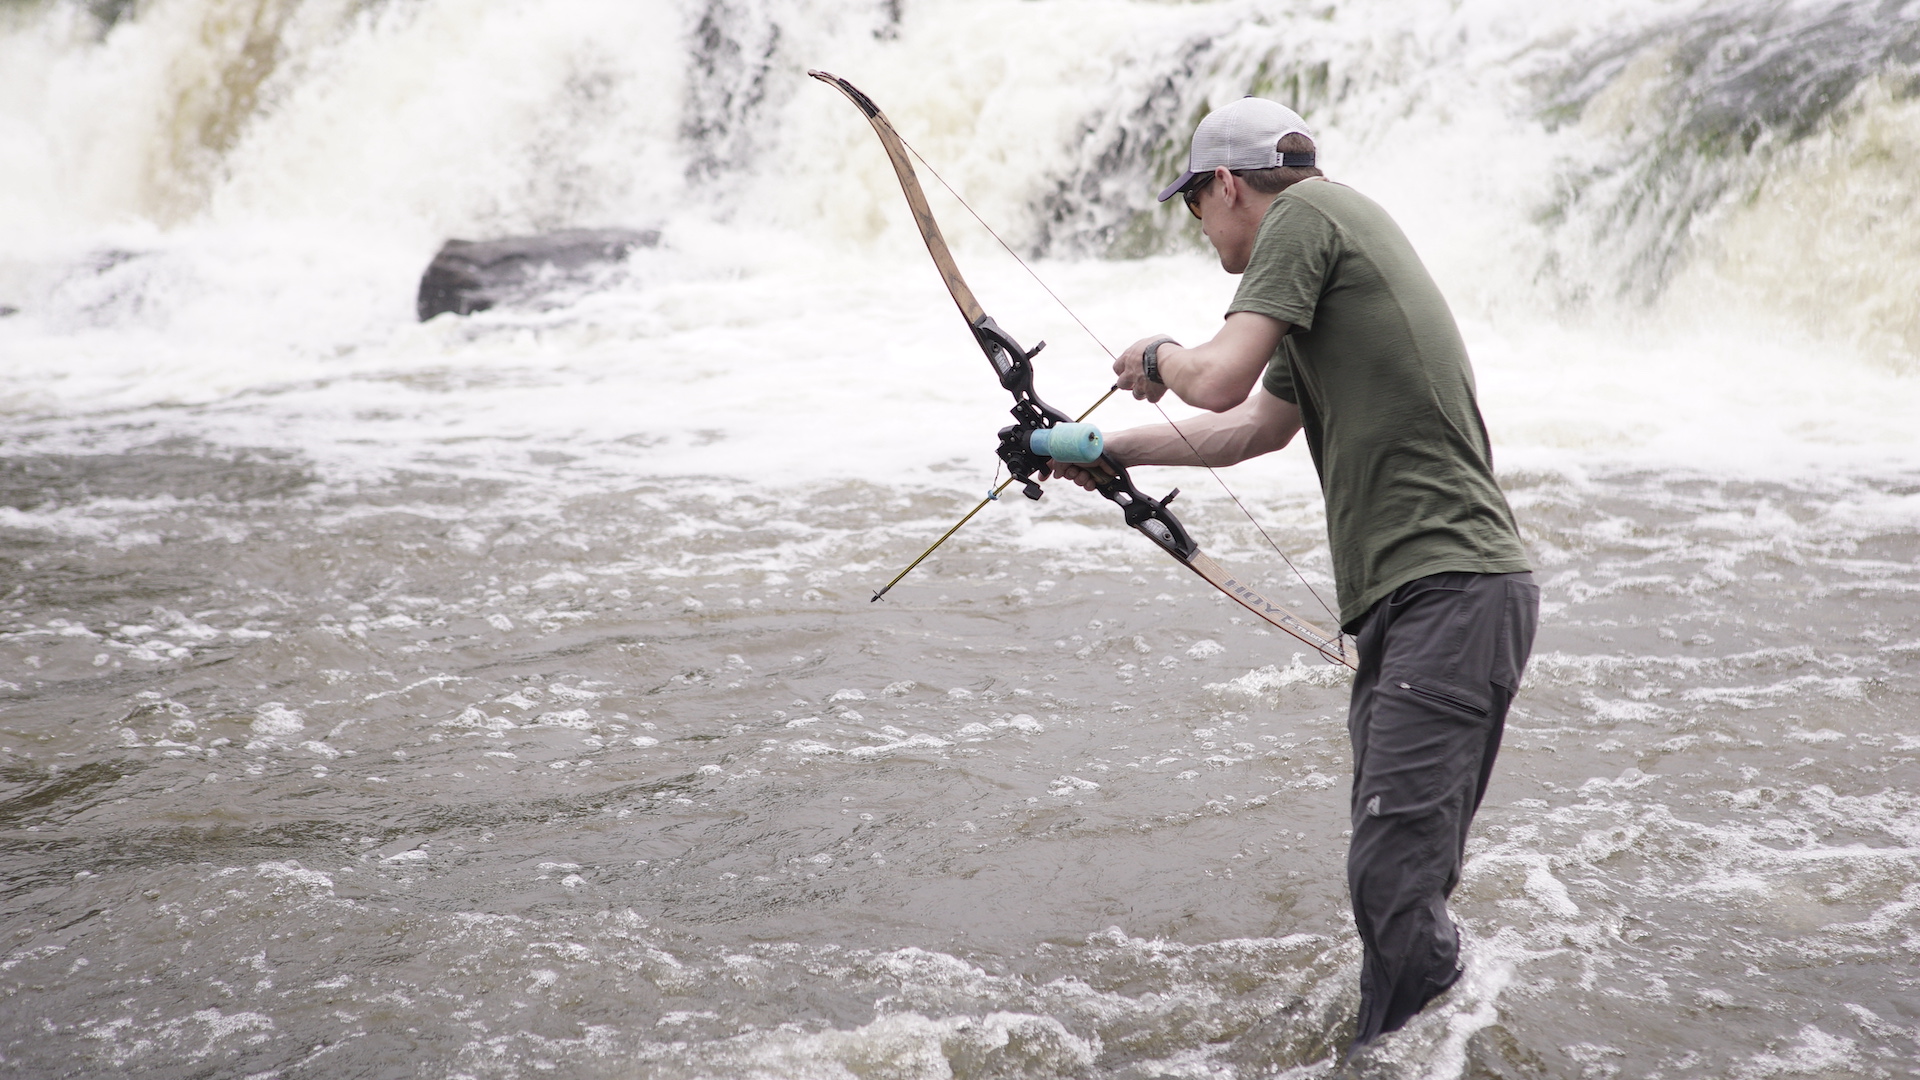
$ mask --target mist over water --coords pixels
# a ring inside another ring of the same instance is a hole
[[[744,0],[507,4],[444,0],[9,1],[0,14],[0,438],[0,1061],[31,1076],[1253,1077],[1327,1075],[1352,1026],[1358,953],[1345,903],[1345,681],[1166,560],[1077,490],[997,503],[877,606],[866,597],[986,491],[1006,404],[956,317],[864,118],[804,70],[831,69],[870,93],[919,152],[1113,349],[1149,332],[1208,335],[1233,291],[1179,206],[1152,202],[1203,111],[1251,91],[1290,101],[1316,125],[1327,171],[1378,199],[1403,223],[1462,320],[1501,470],[1546,596],[1542,631],[1453,909],[1469,941],[1467,979],[1365,1065],[1389,1077],[1910,1077],[1920,1052],[1920,244],[1920,6],[1910,3],[1139,3]],[[533,306],[414,322],[414,287],[439,243],[596,225],[661,229],[662,245]],[[1076,411],[1108,385],[1108,358],[925,171],[935,211],[986,309],[1039,356],[1040,393]],[[1318,483],[1300,447],[1224,475],[1315,590],[1331,597]],[[1208,552],[1311,617],[1319,604],[1207,476],[1145,469]],[[1156,418],[1128,401],[1094,415],[1109,428]]]

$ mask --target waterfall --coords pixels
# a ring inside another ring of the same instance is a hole
[[[607,225],[788,231],[820,245],[912,244],[866,158],[861,133],[801,76],[808,66],[834,67],[874,93],[929,162],[1025,254],[1116,260],[1199,249],[1182,209],[1153,202],[1154,191],[1183,165],[1187,134],[1208,110],[1247,92],[1287,100],[1316,124],[1329,173],[1389,200],[1456,301],[1470,311],[1525,304],[1549,313],[1703,303],[1797,313],[1798,325],[1902,368],[1920,352],[1914,295],[1920,239],[1906,168],[1920,151],[1920,5],[1911,0],[1755,0],[1685,4],[1616,0],[1571,10],[1428,2],[1109,4],[1093,22],[1073,5],[872,0],[563,0],[545,5],[443,0],[50,0],[10,6],[0,32],[0,226],[21,239],[0,284],[97,263],[101,252],[215,229],[268,237],[297,219],[416,253],[443,238]],[[42,249],[59,268],[19,262]]]

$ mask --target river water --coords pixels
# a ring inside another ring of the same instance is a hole
[[[1171,562],[1077,489],[997,503],[877,605],[866,597],[985,492],[1005,405],[932,270],[864,118],[803,70],[826,67],[856,82],[1105,342],[1209,333],[1232,290],[1179,209],[1150,202],[1199,111],[1253,89],[1296,102],[1319,129],[1328,172],[1376,196],[1406,225],[1462,320],[1505,483],[1545,591],[1542,631],[1454,906],[1468,943],[1464,982],[1361,1066],[1380,1078],[1920,1076],[1920,219],[1910,178],[1920,163],[1920,9],[1913,4],[1604,2],[1562,12],[1511,3],[558,2],[191,0],[13,3],[0,10],[0,386],[0,1060],[16,1076],[1052,1078],[1326,1076],[1352,1028],[1358,956],[1344,895],[1345,680]],[[1147,469],[1208,552],[1310,614],[1331,590],[1317,482],[1301,447],[1222,474],[1301,579],[1210,477]],[[439,241],[603,225],[661,229],[662,245],[540,305],[415,323],[412,290]],[[931,180],[936,211],[987,310],[1039,356],[1041,394],[1074,412],[1105,387],[1103,351]],[[1154,414],[1114,401],[1092,418],[1119,427]]]

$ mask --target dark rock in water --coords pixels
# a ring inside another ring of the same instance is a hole
[[[661,234],[654,230],[577,229],[536,236],[483,241],[447,240],[421,278],[417,300],[417,315],[422,322],[444,312],[466,315],[501,305],[525,305],[559,289],[590,283],[599,271],[626,258],[634,249],[657,246]]]

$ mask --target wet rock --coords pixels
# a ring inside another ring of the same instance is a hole
[[[600,275],[638,249],[657,246],[660,235],[656,230],[576,229],[535,236],[482,241],[450,239],[440,249],[421,278],[416,305],[418,317],[422,322],[444,312],[465,315],[499,306],[537,305],[543,298],[591,285]]]

